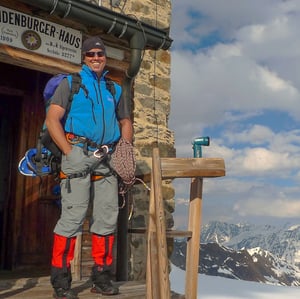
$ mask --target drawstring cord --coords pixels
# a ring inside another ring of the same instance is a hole
[[[125,195],[129,190],[132,185],[137,181],[141,183],[150,193],[151,189],[142,179],[138,178],[134,178],[134,182],[129,186],[125,186],[120,187],[119,185],[119,194],[120,194],[122,198],[122,203],[120,207],[119,205],[119,209],[123,209],[125,207],[126,203],[126,199]],[[132,220],[131,219],[133,215],[134,207],[134,203],[133,200],[130,206],[128,217],[128,220]]]

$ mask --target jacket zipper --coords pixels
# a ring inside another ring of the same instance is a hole
[[[97,92],[96,91],[97,97],[97,101],[99,98],[100,102],[98,101],[99,105],[100,103],[102,107],[102,124],[103,130],[102,130],[103,132],[100,140],[100,144],[103,144],[103,142],[105,134],[106,128],[105,123],[105,119],[104,106],[102,94],[101,85],[101,79],[98,79],[98,89],[99,93]]]

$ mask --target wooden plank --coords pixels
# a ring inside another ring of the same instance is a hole
[[[171,230],[167,230],[166,233],[167,238],[176,238],[174,237],[180,238],[178,237],[183,238],[188,238],[192,237],[193,232],[191,231],[187,231]]]
[[[169,238],[180,237],[185,238],[185,237],[187,238],[192,236],[192,231],[186,231],[172,230],[168,230],[167,228],[166,233],[166,237]],[[146,232],[146,228],[130,228],[129,230],[128,228],[128,233],[137,234],[145,234]]]
[[[147,299],[151,298],[152,299],[160,299],[160,291],[161,285],[159,277],[159,266],[158,253],[157,236],[155,231],[151,232],[150,233],[148,241],[148,252],[150,252],[149,257],[150,257],[147,261],[147,268],[150,273],[150,280],[147,281]]]
[[[199,177],[207,178],[220,177],[225,176],[225,166],[224,159],[218,158],[161,158],[162,179],[184,178]],[[147,164],[142,161],[137,161],[137,165],[136,176],[141,179],[145,182],[149,182],[151,178],[151,169]],[[138,180],[137,183],[141,183]]]
[[[21,10],[25,12],[23,13],[30,13],[30,11],[27,6],[23,3],[19,1],[9,0],[1,0],[0,6],[1,5],[8,7],[12,9],[15,9],[19,11]]]
[[[0,281],[5,288],[0,288],[0,298],[23,299],[45,299],[52,298],[53,289],[49,281],[50,278],[47,275],[42,277],[24,278],[17,279],[3,280]],[[142,281],[129,281],[113,282],[113,285],[119,286],[120,293],[113,296],[97,294],[98,293],[91,293],[91,282],[86,279],[85,280],[77,281],[72,281],[72,288],[79,298],[86,299],[145,299],[145,283]],[[25,277],[31,277],[30,275]]]
[[[16,257],[18,257],[18,250],[20,243],[20,237],[22,234],[22,230],[23,226],[22,221],[24,214],[24,208],[25,198],[28,186],[29,178],[25,177],[18,173],[16,185],[17,187],[15,198],[11,194],[13,201],[8,205],[11,209],[11,216],[10,223],[15,223],[12,227],[10,232],[12,236],[11,238],[10,247],[11,261],[12,265],[16,265]],[[29,123],[28,119],[30,116],[30,102],[31,98],[30,95],[25,95],[20,104],[22,105],[20,119],[19,123],[20,139],[19,145],[17,150],[18,162],[23,156],[26,148],[28,148],[28,133],[29,129],[27,124]]]
[[[52,74],[63,73],[68,73],[76,72],[80,70],[80,65],[73,64],[69,62],[51,57],[46,56],[20,49],[10,47],[6,45],[0,45],[0,61],[7,63],[13,64],[22,67],[35,70]],[[108,58],[107,61],[107,67],[120,71],[124,71],[128,67],[127,63]]]
[[[152,166],[154,194],[155,198],[155,218],[156,230],[157,244],[158,260],[159,268],[158,274],[160,286],[160,298],[170,298],[170,291],[169,272],[167,250],[166,233],[165,214],[162,193],[162,179],[161,174],[162,172],[161,167],[161,163],[159,155],[159,149],[154,147],[153,151]]]
[[[206,178],[213,177],[220,177],[225,175],[225,167],[224,160],[220,158],[162,158],[161,161],[162,175],[163,179],[172,178],[177,178],[206,177]]]
[[[76,241],[74,253],[74,258],[72,262],[71,263],[72,276],[75,281],[77,281],[81,279],[81,256],[82,234],[81,234],[77,236]]]
[[[146,273],[146,298],[149,299],[159,298],[158,289],[159,282],[158,281],[158,275],[155,274],[159,271],[158,270],[157,245],[155,235],[156,230],[155,221],[155,204],[154,199],[155,201],[154,195],[153,188],[154,190],[153,183],[153,178],[151,181],[151,189],[149,203],[148,231],[147,232],[147,263],[146,268],[147,266]]]
[[[80,69],[80,65],[76,65],[62,60],[40,55],[34,52],[31,52],[20,49],[15,48],[5,45],[0,45],[0,61],[4,62],[9,63],[23,67],[53,74],[63,72],[75,72]]]
[[[185,291],[186,299],[197,299],[198,270],[200,250],[200,232],[201,228],[202,206],[202,200],[203,178],[192,178],[191,182],[190,193],[189,216],[188,226],[188,230],[193,231],[192,238],[188,239],[187,246],[186,266],[186,270]]]

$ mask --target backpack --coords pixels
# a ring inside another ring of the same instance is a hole
[[[20,161],[18,169],[23,175],[32,176],[42,176],[52,174],[56,177],[59,175],[61,168],[61,161],[62,153],[51,137],[47,128],[44,123],[39,135],[36,148],[28,150],[22,160]],[[43,98],[44,98],[46,113],[52,101],[50,100],[61,81],[69,75],[67,74],[58,74],[49,79],[45,86],[43,93]],[[82,82],[81,77],[79,73],[72,73],[71,86],[70,94],[68,100],[64,117],[62,121],[63,125],[71,108],[72,101],[75,94],[79,92],[80,88],[82,88],[88,97],[88,91]],[[115,97],[116,92],[114,82],[105,76],[106,83],[106,87],[112,95],[116,106],[117,104]]]
[[[59,174],[60,168],[60,162],[62,154],[60,149],[57,146],[51,137],[47,128],[44,121],[40,134],[37,142],[36,153],[33,158],[36,166],[36,171],[37,175],[44,175],[49,173],[45,172],[45,166],[48,166],[49,172],[50,173],[55,175]],[[43,93],[44,102],[46,111],[46,114],[51,103],[51,99],[57,87],[58,87],[62,80],[66,78],[69,74],[57,74],[49,79],[45,86]],[[70,95],[69,96],[65,114],[62,123],[64,123],[69,112],[71,107],[73,96],[79,92],[80,88],[82,88],[87,92],[86,88],[81,82],[81,77],[79,73],[72,73],[71,86]]]

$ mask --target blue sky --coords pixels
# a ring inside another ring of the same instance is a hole
[[[171,36],[174,40],[171,50],[171,112],[169,126],[175,133],[175,145],[178,157],[191,157],[193,153],[191,143],[195,137],[210,136],[211,140],[210,146],[202,149],[203,157],[224,157],[227,175],[223,178],[205,180],[203,200],[203,223],[213,220],[233,222],[290,223],[300,222],[300,54],[300,0],[172,0]],[[176,210],[180,217],[176,224],[181,226],[180,219],[184,219],[181,213],[189,195],[189,180],[175,180],[174,185],[176,189]]]

